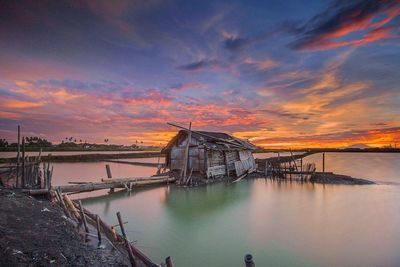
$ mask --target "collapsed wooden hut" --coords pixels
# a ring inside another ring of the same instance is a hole
[[[173,171],[182,171],[186,167],[188,173],[196,173],[209,179],[222,176],[239,177],[247,173],[255,171],[256,165],[252,152],[256,147],[249,142],[232,136],[228,134],[220,132],[212,132],[185,130],[180,130],[176,136],[172,138],[165,148],[161,151],[166,154],[166,167]]]

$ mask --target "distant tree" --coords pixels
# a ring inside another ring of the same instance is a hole
[[[80,139],[79,142],[82,143],[82,139]]]
[[[141,141],[141,144],[143,144],[143,141]]]
[[[35,147],[47,147],[52,146],[52,143],[47,140],[46,139],[35,136],[33,137],[27,137],[25,138],[26,142],[26,146]]]
[[[77,139],[74,139],[75,144],[77,141]]]
[[[109,139],[104,139],[104,142],[107,143],[108,143]]]
[[[0,147],[8,147],[8,141],[7,143],[6,139],[0,139]]]

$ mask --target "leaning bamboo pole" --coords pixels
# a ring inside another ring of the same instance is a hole
[[[124,242],[124,238],[119,234],[114,231],[113,232],[113,227],[109,226],[107,223],[100,219],[99,221],[101,228],[106,236],[112,241],[118,242],[120,243]],[[155,267],[160,267],[160,265],[151,260],[151,259],[135,246],[131,243],[129,242],[128,244],[135,257],[136,257],[146,265],[144,266]],[[97,218],[95,214],[92,213],[88,210],[83,207],[82,207],[86,216],[92,221],[93,225],[96,223]],[[77,209],[80,205],[75,201],[73,201],[74,204]]]

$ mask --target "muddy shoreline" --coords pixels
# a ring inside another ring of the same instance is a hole
[[[30,197],[16,190],[12,190],[0,188],[0,200],[2,204],[0,206],[0,266],[129,266],[129,262],[120,251],[106,246],[99,249],[94,242],[85,242],[84,237],[79,231],[76,224],[64,215],[63,211],[59,205],[44,199],[40,200]]]

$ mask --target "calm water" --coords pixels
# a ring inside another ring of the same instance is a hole
[[[129,222],[126,227],[131,240],[135,240],[137,245],[154,259],[160,262],[167,256],[172,256],[176,266],[243,266],[242,259],[245,253],[252,253],[258,266],[400,266],[400,184],[400,154],[384,154],[326,153],[326,170],[361,178],[365,178],[380,182],[376,185],[361,186],[319,185],[279,182],[261,179],[249,181],[245,180],[234,184],[220,184],[192,189],[178,188],[172,186],[106,195],[102,192],[81,194],[77,197],[88,197],[83,202],[85,206],[102,217],[110,224],[117,224],[115,213],[121,211],[123,218]],[[104,163],[58,163],[53,166],[55,183],[64,184],[68,181],[77,180],[97,181],[105,175]],[[111,166],[114,177],[151,175],[155,173],[155,168],[125,165],[112,163]],[[320,168],[322,157],[320,153],[307,158]],[[159,159],[145,159],[156,163]]]

